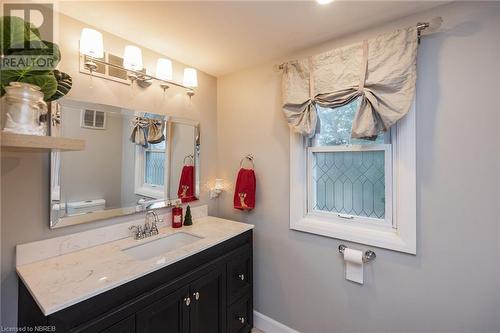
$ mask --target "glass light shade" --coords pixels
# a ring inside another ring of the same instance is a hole
[[[192,68],[185,68],[184,70],[183,85],[187,87],[193,88],[198,86],[197,76],[197,72],[196,69]]]
[[[160,79],[169,81],[172,80],[173,75],[172,74],[172,64],[171,60],[164,58],[159,58],[157,62],[156,75],[156,77]]]
[[[135,46],[129,45],[128,44],[125,48],[124,53],[124,57],[123,64],[126,69],[138,71],[143,70],[142,53],[141,49]]]
[[[332,0],[316,0],[319,4],[324,5],[328,4],[334,1]]]
[[[103,58],[104,56],[103,38],[101,33],[93,29],[88,28],[84,28],[81,33],[80,42],[80,53],[89,56],[96,58]]]
[[[223,190],[224,188],[224,180],[222,179],[215,179],[215,183],[214,188],[216,190]]]

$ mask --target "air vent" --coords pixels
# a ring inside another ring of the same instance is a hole
[[[106,123],[106,113],[102,111],[92,110],[85,109],[87,110],[82,110],[81,125],[82,128],[96,129],[100,129],[101,130],[105,129]]]

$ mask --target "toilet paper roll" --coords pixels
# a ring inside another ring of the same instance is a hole
[[[348,248],[344,248],[344,253],[345,269],[346,275],[346,279],[363,285],[363,252],[361,251]]]

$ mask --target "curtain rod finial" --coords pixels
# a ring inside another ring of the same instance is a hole
[[[434,17],[428,22],[418,22],[417,24],[417,28],[421,34],[424,30],[428,33],[434,32],[438,30],[441,26],[443,22],[443,21],[442,17]]]
[[[283,70],[285,65],[286,64],[282,63],[280,64],[276,64],[273,66],[273,70],[276,72],[279,72]]]
[[[435,31],[439,29],[441,26],[443,22],[443,18],[439,16],[432,18],[429,23],[429,27],[431,31]]]

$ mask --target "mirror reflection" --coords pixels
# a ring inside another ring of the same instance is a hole
[[[170,182],[169,197],[175,197],[179,198],[184,202],[194,201],[198,195],[196,191],[199,187],[199,180],[195,171],[199,169],[198,160],[196,157],[199,149],[199,137],[197,131],[197,127],[189,123],[171,122],[169,128],[169,136],[171,144],[171,153],[170,157],[172,161],[170,174],[171,174]]]
[[[50,224],[51,228],[82,223],[138,212],[148,209],[166,207],[175,199],[180,199],[184,202],[197,200],[199,193],[199,153],[200,147],[198,122],[171,118],[161,115],[111,106],[66,100],[59,104],[52,103],[51,135],[72,137],[85,140],[86,146],[85,151],[66,152],[62,154],[58,152],[51,152],[51,219]]]

